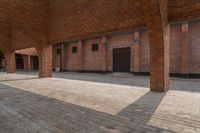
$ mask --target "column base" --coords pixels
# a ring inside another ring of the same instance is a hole
[[[52,45],[48,45],[41,48],[38,48],[37,51],[38,51],[39,63],[39,78],[45,78],[52,77]]]
[[[15,73],[16,69],[15,53],[14,52],[10,52],[5,54],[6,62],[6,72],[9,73]]]

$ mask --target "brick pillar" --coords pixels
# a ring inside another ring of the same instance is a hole
[[[5,54],[6,62],[6,69],[7,73],[15,73],[16,67],[16,61],[15,56],[15,52],[9,52]]]
[[[106,61],[106,37],[104,37],[106,36],[102,37],[100,47],[101,53],[100,51],[101,55],[100,58],[101,58],[102,70],[103,73],[104,71],[105,73],[107,64]]]
[[[131,68],[132,68],[131,72],[132,70],[135,74],[139,73],[140,69],[139,64],[139,47],[140,39],[139,41],[140,37],[140,32],[139,31],[135,31],[134,34],[134,42],[132,48],[132,52],[131,50],[132,54],[131,52],[132,58],[131,56],[132,60],[131,58],[132,66]]]
[[[167,91],[169,88],[169,33],[170,35],[169,29],[170,31],[168,20],[168,0],[159,0],[161,1],[155,0],[140,0],[143,10],[147,25],[148,33],[149,37],[150,51],[150,87],[151,91],[162,92]]]
[[[30,64],[31,65],[30,59],[30,55],[23,55],[23,59],[24,67],[24,71],[29,72],[31,68]]]
[[[38,47],[37,49],[39,61],[39,76],[40,78],[51,77],[52,75],[52,45],[46,45],[48,46]]]
[[[188,27],[188,22],[186,22],[182,24],[182,56],[181,69],[181,73],[184,74],[188,74],[189,72],[189,34],[188,29],[189,25]]]
[[[78,53],[77,54],[78,58],[77,62],[78,60],[78,65],[79,71],[82,71],[83,69],[83,61],[84,57],[83,48],[83,42],[80,40],[78,44],[78,48],[77,49]]]

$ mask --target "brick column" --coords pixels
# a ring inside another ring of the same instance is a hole
[[[131,50],[132,54],[131,52],[132,58],[131,60],[132,64],[132,68],[131,66],[132,70],[130,70],[134,72],[134,74],[138,74],[140,70],[139,65],[139,47],[140,39],[139,41],[140,37],[140,32],[139,31],[135,31],[134,34],[134,42],[132,48],[132,52]]]
[[[182,24],[182,56],[181,69],[181,73],[184,74],[188,74],[189,72],[189,34],[188,29],[189,25],[188,27],[188,22],[186,22]]]
[[[40,78],[51,77],[52,75],[52,45],[46,45],[48,46],[38,47],[37,48],[38,55],[39,61],[39,76]]]
[[[30,55],[23,55],[24,69],[24,71],[29,72],[31,68],[30,64],[31,65],[30,59]]]
[[[169,29],[170,31],[168,20],[168,0],[159,0],[161,1],[155,0],[140,0],[143,10],[147,25],[148,33],[149,37],[150,51],[150,87],[151,91],[162,92],[167,91],[169,88],[169,33],[170,35]]]
[[[80,40],[78,44],[78,48],[77,49],[78,53],[77,54],[78,58],[77,62],[78,60],[78,66],[80,67],[78,67],[80,72],[81,71],[83,70],[83,58],[84,60],[83,56],[84,58],[83,47],[83,42]]]
[[[104,37],[106,36],[102,37],[100,46],[101,48],[100,47],[101,51],[100,53],[102,54],[100,55],[102,67],[102,72],[105,72],[106,70],[107,63],[106,62],[106,37]]]
[[[15,73],[16,67],[16,61],[15,56],[15,52],[9,52],[5,54],[6,62],[6,69],[7,73]]]

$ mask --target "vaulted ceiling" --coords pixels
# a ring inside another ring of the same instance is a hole
[[[115,0],[114,2],[111,0],[8,0],[0,0],[0,50],[4,51],[20,49],[29,47],[46,45],[61,41],[65,41],[73,39],[78,39],[95,34],[100,34],[109,32],[125,30],[130,29],[137,27],[146,26],[145,21],[143,16],[143,12],[140,4],[140,0]],[[196,18],[200,17],[200,4],[199,0],[169,0],[168,3],[168,14],[169,22],[179,21]]]

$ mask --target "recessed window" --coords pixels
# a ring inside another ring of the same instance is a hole
[[[77,47],[75,46],[73,47],[72,48],[72,53],[77,53]]]
[[[92,51],[98,51],[98,44],[92,44]]]

